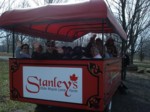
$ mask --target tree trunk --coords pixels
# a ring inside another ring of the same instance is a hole
[[[7,46],[6,49],[7,53],[9,53],[9,37],[9,36],[5,38],[7,38],[6,41]]]
[[[144,58],[143,47],[143,38],[141,38],[140,45],[140,50],[139,57],[141,62],[142,62]]]
[[[130,60],[130,64],[133,64],[134,54],[134,44],[132,44],[131,47],[131,51]]]
[[[52,3],[53,3],[53,0],[50,0],[47,2]]]

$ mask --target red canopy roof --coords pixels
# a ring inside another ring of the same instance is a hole
[[[74,4],[56,5],[49,5],[41,7],[30,9],[15,10],[7,11],[1,15],[0,20],[0,27],[5,29],[8,30],[14,31],[33,36],[37,36],[43,38],[51,39],[55,40],[72,41],[90,32],[95,33],[117,33],[124,39],[126,39],[126,34],[121,26],[116,20],[108,8],[103,0],[90,0],[90,1],[79,3]]]

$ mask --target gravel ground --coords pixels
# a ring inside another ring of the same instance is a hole
[[[130,72],[128,72],[127,77],[125,82],[124,80],[124,84],[128,87],[127,94],[123,95],[119,93],[116,93],[114,97],[113,98],[113,105],[112,112],[150,112],[150,74],[146,73],[147,74],[142,74]]]

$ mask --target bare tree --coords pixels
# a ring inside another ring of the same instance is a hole
[[[4,45],[2,46],[5,46],[6,50],[6,52],[9,52],[10,44],[10,33],[2,31],[0,31],[0,39],[4,38],[2,39],[6,39],[5,40],[3,43]],[[13,5],[14,1],[13,2],[9,1],[3,0],[3,2],[1,2],[0,7],[2,12],[1,13],[1,14],[7,10],[10,10],[12,5]],[[1,40],[1,41],[2,41],[3,40]]]
[[[37,6],[44,5],[45,0],[32,0]]]
[[[26,0],[21,1],[23,2],[16,3],[15,0],[11,0],[7,1],[5,0],[1,3],[3,4],[0,4],[1,8],[2,8],[2,12],[4,12],[4,11],[13,9],[14,7],[23,8],[30,7],[30,5],[28,1]],[[8,52],[9,54],[10,50],[11,48],[12,50],[12,33],[10,32],[5,32],[1,30],[0,33],[0,39],[3,39],[1,38],[5,39],[4,44],[3,46],[7,46],[4,48],[6,48],[6,52]],[[22,35],[19,35],[15,34],[15,40],[21,40],[23,43],[23,39],[24,40],[27,38]]]
[[[44,0],[47,4],[52,3],[64,3],[68,1],[69,0]]]
[[[149,28],[150,26],[150,19],[149,17],[150,13],[150,9],[149,4],[150,6],[150,1],[148,0],[112,0],[113,4],[110,5],[108,1],[109,0],[106,0],[109,5],[109,6],[113,6],[112,9],[115,9],[115,12],[116,16],[122,25],[124,30],[125,30],[127,34],[128,40],[125,44],[125,52],[129,49],[130,49],[131,57],[131,64],[133,64],[133,58],[135,53],[136,43],[139,38],[143,38],[144,34],[143,32]]]
[[[139,57],[140,61],[143,61],[145,59],[143,58],[149,59],[150,55],[150,46],[149,48],[150,44],[150,40],[149,36],[150,38],[150,33],[148,33],[149,31],[149,30],[145,32],[143,32],[143,36],[145,33],[145,37],[140,38],[138,42],[139,42],[139,46],[137,46],[136,51],[136,53]]]

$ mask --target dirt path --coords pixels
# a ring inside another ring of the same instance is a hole
[[[111,112],[150,112],[150,74],[141,74],[128,72],[126,81],[124,82],[125,84],[128,88],[127,93],[126,95],[122,95],[118,93],[113,97],[113,111]]]
[[[12,56],[0,56],[0,60],[7,60]]]

